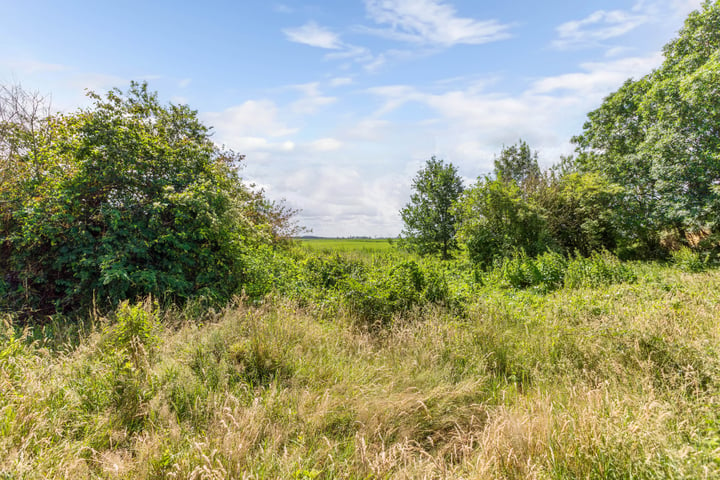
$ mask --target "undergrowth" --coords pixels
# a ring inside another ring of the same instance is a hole
[[[88,325],[82,335],[63,335],[61,324],[45,324],[43,332],[55,332],[49,338],[30,328],[17,332],[8,316],[0,339],[0,478],[475,478],[596,479],[717,478],[720,473],[720,390],[719,271],[688,273],[676,267],[633,263],[630,277],[609,257],[562,259],[548,255],[533,262],[549,288],[482,282],[460,284],[474,275],[471,269],[435,270],[432,264],[408,259],[405,263],[361,262],[330,258],[297,269],[295,298],[268,295],[262,303],[237,301],[222,311],[204,311],[202,318],[189,311],[159,310],[152,301],[121,305],[116,311]],[[345,297],[332,300],[332,285],[355,281],[367,296],[391,277],[398,297],[414,300],[374,318],[390,318],[373,329]],[[326,297],[312,297],[313,282],[326,282]],[[338,301],[332,314],[320,303]],[[448,300],[454,298],[462,307],[459,312]]]

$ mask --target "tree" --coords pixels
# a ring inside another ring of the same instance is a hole
[[[538,156],[537,152],[532,152],[525,141],[519,140],[517,144],[507,147],[503,147],[499,156],[494,159],[494,171],[497,179],[507,182],[513,181],[524,190],[531,183],[540,177],[540,169],[538,163]]]
[[[515,251],[523,249],[531,257],[548,250],[552,243],[543,212],[531,198],[526,198],[518,185],[514,181],[508,182],[486,177],[480,179],[472,186],[465,191],[455,210],[459,220],[458,237],[466,245],[470,259],[478,266],[487,267],[493,264],[495,260],[512,255]]]
[[[402,237],[404,242],[411,248],[422,254],[428,254],[439,253],[444,260],[450,258],[451,251],[457,248],[456,236],[456,219],[452,211],[452,207],[463,191],[463,183],[456,169],[451,163],[446,165],[442,160],[438,160],[433,156],[426,164],[425,168],[421,169],[413,180],[412,185],[413,191],[410,202],[400,211],[404,226]]]
[[[148,91],[146,84],[132,83],[126,94],[116,88],[104,97],[91,93],[93,107],[70,114],[47,117],[43,131],[26,132],[38,148],[15,149],[11,155],[4,153],[3,161],[24,172],[9,188],[0,189],[0,204],[9,206],[4,213],[10,217],[1,230],[4,255],[0,260],[6,300],[17,310],[49,312],[74,310],[92,305],[113,307],[122,299],[151,295],[165,301],[183,301],[194,296],[222,302],[238,291],[248,280],[247,260],[258,246],[270,243],[278,221],[287,220],[283,214],[272,218],[273,205],[243,184],[237,172],[237,164],[243,157],[217,148],[210,139],[209,129],[198,120],[196,112],[183,105],[160,105],[156,94]]]
[[[533,198],[542,209],[546,220],[548,233],[559,248],[570,254],[577,252],[586,255],[602,249],[613,250],[617,245],[617,232],[619,220],[617,213],[617,208],[623,189],[618,185],[610,183],[598,173],[580,173],[571,171],[566,158],[558,169],[561,174],[547,173],[543,176],[534,194]]]
[[[661,233],[674,233],[683,241],[687,233],[716,230],[720,219],[720,71],[720,1],[706,1],[701,10],[691,13],[678,37],[664,48],[665,61],[657,70],[638,80],[629,80],[616,92],[607,97],[600,108],[590,113],[582,134],[574,139],[578,147],[578,163],[583,170],[600,172],[613,183],[622,185],[625,189],[622,205],[627,222],[622,233],[626,244],[634,243],[646,249],[658,248]]]

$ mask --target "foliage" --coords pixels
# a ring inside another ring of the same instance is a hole
[[[692,272],[699,272],[705,270],[708,266],[708,255],[704,255],[700,252],[694,250],[686,246],[684,246],[670,253],[674,264],[685,271]]]
[[[360,278],[349,276],[338,286],[345,305],[352,315],[358,317],[361,323],[372,326],[388,324],[394,315],[406,312],[423,305],[447,301],[449,296],[447,284],[438,272],[423,267],[413,260],[377,266]]]
[[[678,37],[664,48],[665,61],[657,70],[636,81],[628,80],[619,90],[608,97],[600,108],[590,113],[582,135],[574,139],[578,146],[578,161],[583,169],[600,172],[613,182],[624,186],[623,216],[628,220],[621,231],[627,246],[637,245],[652,250],[658,247],[660,234],[664,231],[676,231],[683,241],[687,233],[716,228],[720,203],[717,185],[720,180],[720,95],[718,90],[720,76],[720,2],[706,1],[700,11],[691,13]]]
[[[494,160],[494,171],[496,178],[506,182],[514,182],[524,190],[530,188],[532,183],[539,179],[541,173],[538,163],[538,156],[537,152],[531,152],[529,145],[524,140],[519,140],[517,144],[503,147],[499,155]]]
[[[514,288],[534,288],[542,292],[552,291],[562,286],[568,261],[564,256],[555,252],[546,252],[534,258],[528,257],[525,251],[521,250],[511,256],[503,259],[486,275],[486,283],[504,285]]]
[[[577,254],[573,257],[566,257],[556,252],[548,251],[534,258],[530,257],[522,250],[509,257],[504,258],[491,271],[486,274],[485,283],[520,289],[530,288],[541,293],[546,293],[563,287],[570,288],[594,287],[624,282],[634,282],[637,278],[633,269],[628,265],[621,262],[613,255],[606,251],[596,251],[587,257]]]
[[[445,165],[443,160],[438,160],[433,156],[419,172],[413,180],[412,187],[413,191],[410,202],[400,212],[404,225],[402,236],[403,242],[412,249],[423,255],[428,254],[439,253],[443,259],[449,259],[452,251],[457,248],[456,237],[456,220],[452,207],[463,191],[462,180],[452,163]]]
[[[713,269],[691,274],[665,264],[632,264],[638,278],[635,283],[594,282],[595,288],[572,289],[561,286],[548,293],[486,285],[466,300],[463,317],[437,306],[412,312],[412,319],[375,332],[356,328],[354,315],[329,321],[314,310],[282,299],[270,299],[262,305],[239,304],[216,313],[188,319],[182,310],[158,312],[154,303],[125,304],[72,344],[58,343],[27,327],[23,332],[0,329],[0,474],[9,478],[322,478],[643,478],[716,478],[720,473],[716,452],[719,444],[720,336],[717,327],[717,306],[720,301],[720,273]],[[146,354],[136,367],[132,360],[133,345],[142,345]],[[404,259],[400,273],[412,277],[414,270]],[[537,257],[559,263],[564,257],[546,253]],[[439,267],[453,263],[427,258]],[[424,260],[415,262],[423,272]]]
[[[564,281],[565,286],[569,288],[594,287],[616,283],[625,282],[634,282],[637,278],[635,273],[630,265],[619,260],[617,257],[606,251],[595,251],[588,257],[576,256],[568,265]]]
[[[538,205],[530,198],[526,199],[516,183],[486,178],[481,178],[465,192],[457,207],[456,214],[460,220],[458,236],[465,244],[470,258],[476,265],[488,267],[500,258],[510,256],[515,250],[522,249],[530,256],[534,256],[546,250],[551,244],[552,240],[549,235],[547,221]]]
[[[0,204],[9,205],[0,235],[4,253],[1,266],[6,275],[10,306],[47,312],[74,310],[95,304],[102,307],[116,305],[120,300],[152,295],[166,303],[200,296],[211,301],[225,301],[247,283],[246,262],[258,245],[279,239],[288,220],[288,212],[277,207],[241,183],[235,163],[243,157],[216,149],[211,140],[209,131],[186,105],[163,106],[145,84],[132,83],[127,94],[115,89],[104,98],[92,93],[93,107],[73,114],[50,117],[45,131],[27,132],[40,147],[16,151],[4,159],[26,173],[0,191]]]
[[[567,253],[578,251],[585,256],[596,250],[616,248],[618,224],[621,221],[617,213],[622,193],[622,187],[610,183],[598,173],[569,173],[559,177],[547,173],[538,184],[537,189],[533,196],[545,214],[548,232],[557,246]]]

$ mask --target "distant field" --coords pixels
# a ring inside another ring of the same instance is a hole
[[[346,239],[324,238],[313,238],[311,239],[300,239],[300,244],[310,249],[317,251],[328,251],[349,252],[353,251],[368,252],[381,252],[388,251],[393,248],[395,239]]]

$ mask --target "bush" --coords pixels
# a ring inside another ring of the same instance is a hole
[[[673,263],[681,269],[690,272],[699,272],[704,270],[707,266],[709,255],[702,255],[688,247],[684,246],[679,249],[671,253]]]
[[[549,251],[533,259],[526,254],[524,250],[520,250],[511,257],[503,259],[488,277],[494,281],[515,288],[528,288],[532,287],[544,292],[553,290],[562,286],[567,266],[567,259],[558,253]]]
[[[486,277],[486,281],[518,289],[533,288],[541,292],[548,292],[564,286],[570,288],[576,288],[624,282],[632,282],[636,280],[636,276],[632,268],[607,251],[595,252],[588,257],[584,257],[578,254],[574,257],[569,259],[558,253],[549,251],[535,258],[529,257],[524,251],[520,250],[510,257],[503,259]]]
[[[555,243],[565,252],[573,252],[578,251],[584,255],[589,255],[592,251],[616,248],[618,236],[618,206],[621,200],[622,188],[608,182],[596,173],[570,173],[558,178],[547,174],[534,197],[545,212],[549,231]]]
[[[589,287],[593,287],[615,283],[628,282],[633,282],[638,278],[631,266],[626,263],[621,262],[618,258],[609,252],[605,251],[594,252],[588,257],[582,257],[578,255],[569,262],[564,281],[565,286],[570,288]]]
[[[457,208],[460,219],[459,236],[466,246],[471,261],[482,268],[488,268],[498,260],[510,256],[519,249],[523,250],[532,257],[547,250],[551,243],[546,221],[539,208],[531,199],[526,199],[514,181],[507,182],[486,178],[480,180],[465,193]]]
[[[11,151],[3,161],[21,172],[10,187],[0,184],[0,200],[5,218],[0,224],[0,267],[9,306],[27,313],[69,311],[97,306],[111,308],[123,300],[151,295],[164,302],[183,302],[190,298],[204,298],[212,302],[224,302],[248,283],[249,262],[259,246],[275,240],[288,216],[242,184],[234,164],[243,157],[215,148],[208,129],[187,106],[162,106],[146,86],[134,83],[126,94],[116,89],[103,98],[91,93],[94,105],[91,109],[49,118],[45,129],[32,140],[43,148]]]

